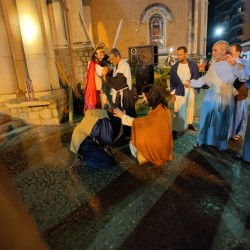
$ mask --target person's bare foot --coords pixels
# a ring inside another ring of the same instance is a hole
[[[188,127],[189,130],[198,131],[199,129],[195,127],[194,126],[193,124],[189,124]]]

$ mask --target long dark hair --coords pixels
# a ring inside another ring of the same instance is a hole
[[[96,54],[99,52],[105,53],[106,55],[104,48],[102,44],[99,46],[97,46],[94,52],[91,57],[91,61],[95,61],[99,63],[100,63],[96,58]]]
[[[166,107],[168,107],[168,104],[160,89],[155,85],[151,84],[148,84],[143,87],[142,91],[145,95],[147,99],[149,106],[153,109],[154,109],[160,104],[161,104]]]

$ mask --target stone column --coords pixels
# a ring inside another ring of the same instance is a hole
[[[93,41],[92,24],[91,19],[91,10],[90,6],[83,6],[83,15],[86,26],[90,41]]]
[[[14,61],[13,60],[12,53],[8,37],[8,33],[6,27],[3,14],[2,3],[0,5],[0,31],[1,29],[0,36],[0,73],[1,77],[0,84],[0,94],[3,95],[14,94],[17,92],[18,88],[18,83],[16,74],[15,69]]]
[[[56,48],[67,48],[69,45],[67,39],[66,29],[64,17],[63,9],[59,1],[57,2],[53,2],[49,4],[48,5],[48,13],[50,21],[51,29],[53,36],[53,45],[56,46],[58,47]]]
[[[33,85],[34,92],[47,91],[51,89],[48,67],[43,37],[41,27],[39,20],[38,10],[36,0],[16,0],[17,12],[20,25],[21,33],[24,49],[28,71],[29,77],[32,81]]]
[[[17,76],[19,88],[25,92],[26,88],[25,83],[25,81],[28,77],[28,73],[26,63],[23,46],[21,36],[20,29],[20,25],[19,25],[17,12],[15,4],[15,0],[1,0],[2,6],[3,8],[4,18],[7,30],[10,45],[14,62],[16,74]]]
[[[43,34],[45,50],[47,59],[49,73],[50,81],[51,84],[53,89],[60,89],[58,74],[55,62],[56,61],[55,56],[53,45],[52,37],[51,34],[51,30],[49,21],[47,5],[46,4],[46,0],[36,0],[38,9],[41,26],[42,34]]]
[[[205,58],[206,54],[207,38],[207,29],[208,13],[208,0],[202,0],[202,6],[203,6],[201,10],[202,14],[200,15],[203,15],[203,23],[201,27],[202,27],[203,35],[203,37],[201,38],[203,42],[203,48],[202,46],[200,52]]]
[[[198,30],[198,0],[189,0],[189,23],[188,28],[189,26],[188,35],[188,54],[196,55],[197,53],[197,42],[198,38],[197,34]]]

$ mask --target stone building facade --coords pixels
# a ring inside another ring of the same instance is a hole
[[[132,46],[157,45],[159,57],[168,55],[170,47],[175,51],[178,46],[187,45],[190,56],[205,56],[206,40],[207,14],[208,0],[160,0],[156,3],[150,0],[141,1],[137,0],[47,0],[0,0],[0,23],[1,27],[0,60],[0,71],[1,75],[0,88],[0,112],[9,114],[31,124],[60,124],[66,110],[69,110],[69,119],[72,119],[72,104],[71,87],[77,96],[77,83],[84,87],[86,83],[87,64],[93,53],[95,44],[101,41],[105,43],[107,51],[114,46],[119,48],[124,58],[128,58],[128,47]],[[69,93],[65,91],[64,85],[68,85]],[[29,99],[31,90],[33,98]]]
[[[188,48],[188,54],[196,56],[205,56],[206,52],[207,18],[208,4],[208,0],[160,0],[156,2],[149,0],[140,1],[130,0],[125,1],[115,0],[96,0],[91,2],[93,35],[94,41],[103,41],[109,50],[113,46],[120,22],[123,21],[119,37],[115,46],[120,49],[124,58],[128,57],[128,47],[152,44],[154,28],[157,29],[160,37],[159,46],[159,50],[160,54],[164,54],[168,53],[170,48],[175,49],[185,44]],[[154,21],[158,22],[155,26]]]

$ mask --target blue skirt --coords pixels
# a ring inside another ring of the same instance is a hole
[[[96,141],[90,136],[88,136],[81,144],[79,149],[78,152],[79,158],[80,158],[86,163],[88,167],[98,169],[111,167],[117,164],[115,162],[110,150],[108,146],[104,147],[100,146],[97,141]]]
[[[200,114],[200,128],[198,142],[200,144],[212,145],[221,149],[227,149],[228,143],[229,128],[230,126],[233,108],[233,96],[224,96],[217,94],[213,89],[209,89],[202,103]]]
[[[245,135],[243,148],[242,155],[243,160],[246,160],[244,161],[250,162],[250,114],[249,112],[248,117],[247,126]]]

